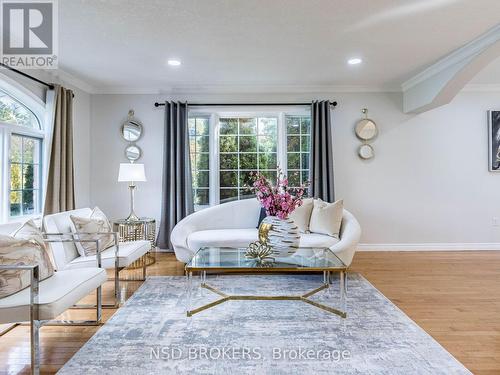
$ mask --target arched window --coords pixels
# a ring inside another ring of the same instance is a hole
[[[2,160],[0,168],[3,172],[1,176],[6,176],[2,183],[2,200],[0,221],[4,221],[41,213],[42,207],[42,186],[43,162],[44,156],[43,149],[44,135],[42,122],[29,107],[12,95],[0,89],[0,138],[2,146]]]
[[[40,122],[33,112],[23,104],[16,100],[6,93],[0,89],[0,122],[8,123],[34,129],[41,130]]]

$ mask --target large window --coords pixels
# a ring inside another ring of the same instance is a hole
[[[193,176],[193,192],[196,209],[233,200],[252,197],[250,172],[260,172],[275,180],[277,176],[276,170],[278,166],[288,175],[291,186],[297,187],[308,180],[309,170],[310,126],[310,115],[306,113],[290,114],[284,112],[266,113],[216,113],[208,112],[201,114],[190,114],[189,125],[191,160]]]
[[[277,153],[277,127],[278,119],[274,117],[258,117],[248,118],[226,117],[219,119],[219,199],[221,203],[236,199],[242,199],[252,195],[248,188],[251,184],[250,173],[254,171],[258,171],[276,179]]]
[[[42,203],[43,143],[44,135],[41,124],[37,117],[28,107],[5,92],[0,90],[0,152],[2,156],[0,164],[2,175],[0,214],[0,221],[41,213]]]

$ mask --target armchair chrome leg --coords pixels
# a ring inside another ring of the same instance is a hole
[[[102,317],[102,286],[99,286],[96,291],[96,321],[99,325],[101,323]]]
[[[120,292],[119,285],[119,269],[117,264],[115,264],[115,268],[114,287],[114,291],[115,305],[119,305],[120,299],[120,295],[119,297]]]
[[[30,330],[31,352],[31,374],[36,375],[40,374],[40,365],[39,342],[39,330],[41,325],[38,320],[32,320],[30,323]]]
[[[42,324],[39,320],[39,304],[38,306],[39,298],[39,267],[35,266],[32,270],[30,277],[31,284],[30,287],[30,334],[31,356],[31,373],[34,375],[38,375],[40,372],[40,364],[39,341],[39,330]]]
[[[144,264],[142,268],[142,278],[145,282],[146,278],[146,272],[147,274],[146,266],[146,260],[144,260]]]

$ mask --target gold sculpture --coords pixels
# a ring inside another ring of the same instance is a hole
[[[250,243],[246,251],[245,256],[246,258],[255,260],[258,264],[267,267],[271,267],[275,260],[273,256],[275,252],[268,244],[257,241],[256,242]]]

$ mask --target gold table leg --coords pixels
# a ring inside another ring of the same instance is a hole
[[[299,296],[287,295],[272,296],[260,295],[228,295],[217,289],[203,282],[200,286],[222,297],[221,298],[212,302],[191,310],[188,309],[186,313],[188,317],[190,317],[197,313],[203,311],[230,300],[291,300],[302,301],[323,310],[337,315],[343,318],[347,318],[347,313],[345,312],[315,301],[308,298],[321,291],[330,287],[331,286],[327,283],[311,291]]]

